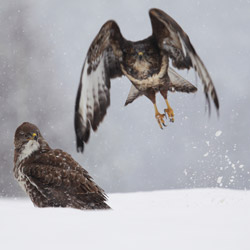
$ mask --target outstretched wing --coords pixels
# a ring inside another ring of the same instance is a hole
[[[158,43],[159,48],[166,52],[172,60],[173,66],[179,69],[188,69],[192,66],[198,74],[202,82],[204,87],[204,91],[208,105],[209,113],[211,109],[210,104],[210,97],[211,97],[216,107],[217,111],[219,110],[219,101],[217,96],[216,91],[211,78],[206,68],[200,58],[197,54],[190,41],[188,36],[176,22],[168,15],[164,12],[158,9],[150,9],[149,13],[152,25],[153,35],[156,39]]]
[[[83,152],[84,145],[89,139],[91,127],[94,131],[97,130],[98,126],[103,119],[110,104],[110,79],[116,77],[123,76],[120,68],[119,59],[122,53],[120,49],[120,44],[123,39],[118,26],[114,21],[109,21],[104,24],[89,48],[83,67],[76,99],[75,110],[75,128],[77,147],[77,151]]]

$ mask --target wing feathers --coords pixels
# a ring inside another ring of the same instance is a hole
[[[151,20],[153,31],[153,35],[156,39],[158,43],[159,48],[166,52],[170,56],[172,60],[173,65],[179,69],[181,69],[193,67],[197,73],[202,82],[204,86],[204,91],[210,113],[210,97],[213,101],[217,110],[219,109],[219,101],[217,96],[216,91],[211,78],[206,68],[200,58],[197,54],[190,41],[188,36],[176,22],[175,20],[168,15],[162,11],[158,9],[151,9],[149,13]]]
[[[75,111],[75,127],[77,150],[83,152],[84,147],[84,143],[88,142],[91,128],[95,131],[106,114],[106,110],[110,104],[110,95],[109,91],[110,87],[110,79],[117,77],[122,75],[119,62],[119,56],[121,53],[119,45],[123,38],[120,32],[118,25],[113,21],[109,21],[104,24],[89,48],[82,72],[76,100]]]
[[[35,162],[24,165],[21,172],[26,176],[32,186],[36,187],[37,191],[50,202],[48,206],[56,206],[65,207],[69,206],[81,209],[91,209],[100,208],[104,209],[110,207],[105,203],[106,199],[106,196],[103,190],[98,186],[95,183],[89,175],[87,171],[81,167],[78,163],[74,161],[70,155],[60,150],[51,150],[36,159]]]

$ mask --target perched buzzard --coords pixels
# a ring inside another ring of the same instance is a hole
[[[30,197],[35,206],[40,207],[71,207],[79,209],[107,209],[110,207],[105,203],[106,199],[106,196],[103,190],[94,183],[88,172],[81,167],[69,154],[58,149],[51,149],[48,144],[42,136],[38,128],[31,123],[25,122],[16,129],[14,141],[15,146],[14,163],[14,174],[19,183],[24,190]]]
[[[115,21],[110,20],[104,24],[92,43],[88,51],[81,74],[80,82],[77,94],[75,108],[75,128],[78,151],[83,151],[84,145],[89,138],[91,127],[95,131],[106,114],[106,110],[110,103],[110,79],[125,75],[132,83],[125,105],[131,103],[139,96],[144,95],[150,99],[154,105],[155,112],[155,116],[160,127],[165,126],[164,119],[164,114],[160,114],[156,105],[155,94],[159,91],[165,100],[167,107],[164,111],[171,121],[174,122],[174,113],[168,102],[167,95],[168,91],[179,91],[188,93],[197,91],[196,87],[177,74],[173,69],[169,67],[169,58],[171,58],[173,66],[179,69],[187,69],[194,68],[202,82],[207,103],[210,113],[210,99],[211,97],[217,110],[219,109],[219,103],[213,83],[206,68],[192,45],[187,34],[182,29],[169,15],[158,9],[151,9],[149,12],[153,31],[151,36],[141,41],[133,42],[126,40],[122,35],[118,26]]]

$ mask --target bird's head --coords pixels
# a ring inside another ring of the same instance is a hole
[[[36,151],[38,151],[44,143],[44,140],[38,128],[33,124],[26,122],[25,122],[19,126],[16,130],[14,139],[15,151],[15,160],[18,160],[19,157],[19,161],[29,156]]]
[[[146,56],[147,56],[147,52],[145,47],[144,45],[140,43],[141,44],[135,44],[133,49],[134,49],[136,59],[140,61],[145,60]]]
[[[124,49],[123,50],[123,60],[124,64],[127,69],[128,74],[133,75],[133,77],[142,79],[143,78],[147,78],[148,75],[152,75],[152,71],[156,70],[157,71],[159,67],[159,54],[155,48],[149,44],[145,44],[141,42],[138,42],[130,44]]]
[[[125,55],[127,60],[131,60],[131,62],[140,61],[144,60],[146,55],[147,55],[147,53],[145,49],[142,45],[134,44],[136,45],[130,46],[128,47],[123,50],[124,54]]]

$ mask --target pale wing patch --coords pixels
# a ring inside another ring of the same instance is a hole
[[[95,117],[95,111],[99,110],[100,106],[100,101],[103,101],[107,103],[108,98],[106,93],[109,93],[105,80],[105,66],[104,57],[105,56],[101,55],[100,61],[96,69],[91,70],[90,74],[88,74],[89,63],[85,62],[84,70],[81,82],[82,84],[82,88],[79,107],[79,111],[83,119],[83,125],[85,126],[88,121],[91,123],[93,130],[95,127],[94,121]]]
[[[87,126],[86,125],[88,120],[90,121],[93,119],[94,113],[94,104],[98,102],[98,82],[100,82],[100,78],[102,77],[102,72],[104,69],[102,60],[100,63],[94,71],[92,70],[90,74],[88,75],[87,71],[89,67],[89,65],[86,60],[84,67],[84,69],[81,81],[82,87],[80,100],[79,109],[79,113],[81,114],[83,121],[83,125]]]
[[[181,37],[179,32],[177,33],[179,38],[179,39],[181,43],[182,50],[184,54],[185,58],[187,55],[187,53],[184,41],[183,40]]]
[[[102,120],[105,114],[106,114],[106,110],[110,103],[109,89],[110,83],[110,79],[107,75],[105,67],[105,58],[106,54],[105,52],[98,58],[99,64],[95,64],[94,68],[92,64],[88,63],[88,57],[86,60],[84,66],[80,84],[80,90],[81,88],[79,99],[77,104],[78,108],[76,112],[76,128],[77,138],[80,138],[78,142],[79,147],[81,150],[83,144],[79,141],[83,141],[87,142],[90,134],[90,125],[95,131]]]

